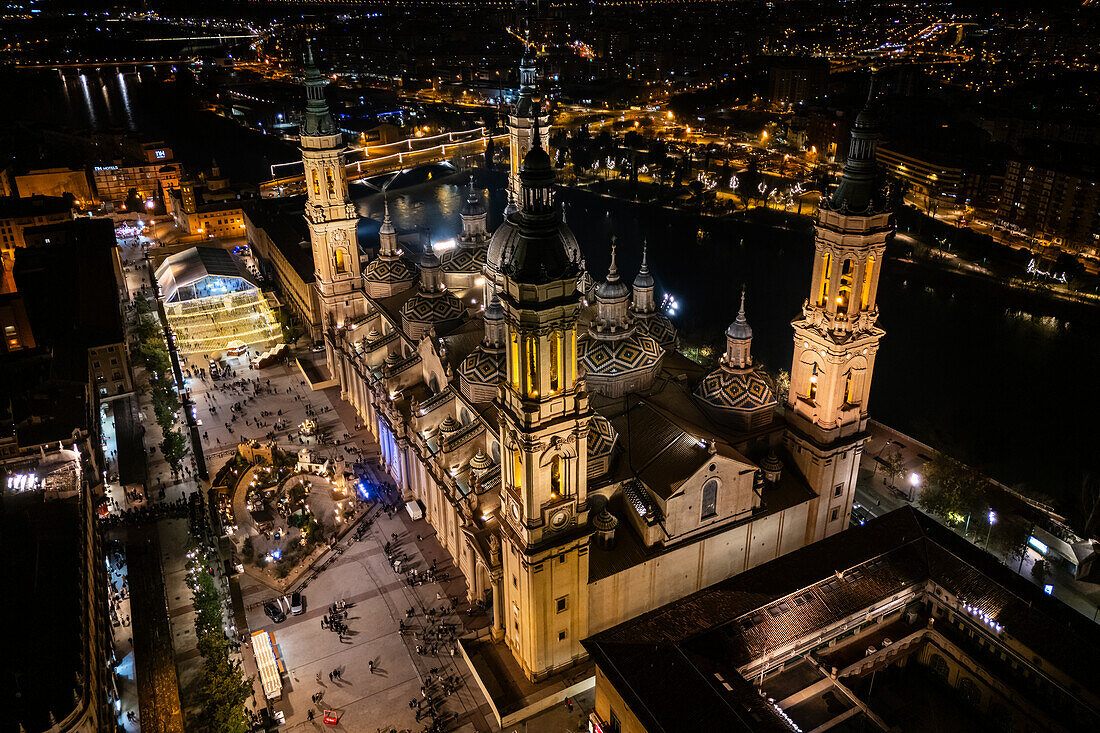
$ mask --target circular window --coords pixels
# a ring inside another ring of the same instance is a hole
[[[716,469],[716,464],[711,464],[709,467],[709,471],[714,472]]]
[[[520,512],[518,503],[513,503],[511,508],[512,510],[512,515],[514,519],[518,521],[520,517]]]

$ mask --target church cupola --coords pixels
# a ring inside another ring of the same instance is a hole
[[[631,322],[628,305],[630,290],[620,278],[617,266],[617,244],[612,240],[611,249],[611,262],[607,276],[603,282],[596,286],[595,292],[597,312],[594,328],[595,333],[605,337],[626,336],[630,329]]]
[[[435,253],[433,245],[429,242],[424,255],[421,260],[420,271],[420,291],[425,294],[442,292],[445,288],[440,261]]]
[[[388,203],[388,197],[384,201],[384,218],[379,230],[379,239],[380,243],[379,256],[393,257],[398,255],[398,243],[396,230],[393,224]]]
[[[484,337],[484,344],[489,347],[502,348],[505,342],[506,332],[504,309],[498,297],[495,293],[484,313],[485,332]]]
[[[752,330],[747,321],[745,310],[745,290],[743,286],[741,296],[740,309],[733,323],[727,328],[726,333],[727,346],[722,361],[724,367],[736,370],[752,370],[752,357],[751,353],[752,335]]]
[[[655,281],[649,269],[647,259],[647,243],[643,242],[643,254],[641,267],[633,283],[633,299],[632,310],[637,315],[648,315],[656,312],[655,295]]]
[[[462,231],[460,239],[464,246],[475,246],[481,244],[488,238],[486,209],[477,190],[474,186],[473,175],[471,174],[465,201],[461,211]]]

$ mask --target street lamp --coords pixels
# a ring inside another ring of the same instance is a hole
[[[915,472],[912,472],[909,477],[909,482],[911,487],[909,493],[909,500],[912,501],[913,499],[913,489],[914,489],[920,486],[921,478],[919,474]]]
[[[990,537],[992,527],[996,520],[996,516],[995,511],[991,509],[988,514],[989,527],[987,531],[987,535],[986,546],[988,550]]]

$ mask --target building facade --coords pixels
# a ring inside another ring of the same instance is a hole
[[[491,606],[493,648],[512,656],[529,680],[540,681],[586,658],[581,641],[590,635],[804,546],[848,526],[857,461],[864,437],[873,356],[879,337],[874,296],[891,221],[874,195],[857,208],[868,166],[874,172],[874,114],[853,138],[861,154],[851,162],[835,207],[827,207],[819,221],[816,275],[831,282],[824,302],[816,294],[796,323],[796,380],[784,419],[770,377],[753,366],[745,302],[728,332],[725,362],[710,374],[676,351],[676,329],[655,306],[655,276],[646,263],[630,288],[615,265],[594,287],[556,199],[554,170],[542,141],[548,116],[534,88],[534,63],[525,59],[525,88],[510,118],[510,199],[505,221],[491,236],[484,236],[484,214],[473,191],[463,212],[462,263],[449,268],[429,247],[418,260],[400,249],[388,214],[381,228],[379,254],[360,275],[337,137],[323,107],[319,74],[307,67],[307,124],[302,146],[310,197],[307,207],[328,365],[345,398],[381,444],[383,464],[407,499],[420,501],[441,542],[467,580],[469,597]],[[469,278],[466,260],[485,259],[481,278]],[[814,374],[819,393],[802,395]]]
[[[1100,248],[1100,172],[1082,167],[1073,167],[1020,160],[1010,160],[1007,165],[997,216],[1004,223],[1017,227],[1037,237],[1054,241],[1067,250],[1096,256]]]

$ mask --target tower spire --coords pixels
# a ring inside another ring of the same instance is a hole
[[[840,182],[827,203],[831,209],[853,213],[873,213],[882,210],[884,203],[876,185],[877,169],[875,155],[879,134],[877,101],[879,85],[879,71],[875,70],[872,75],[868,97],[852,128],[849,148]]]

